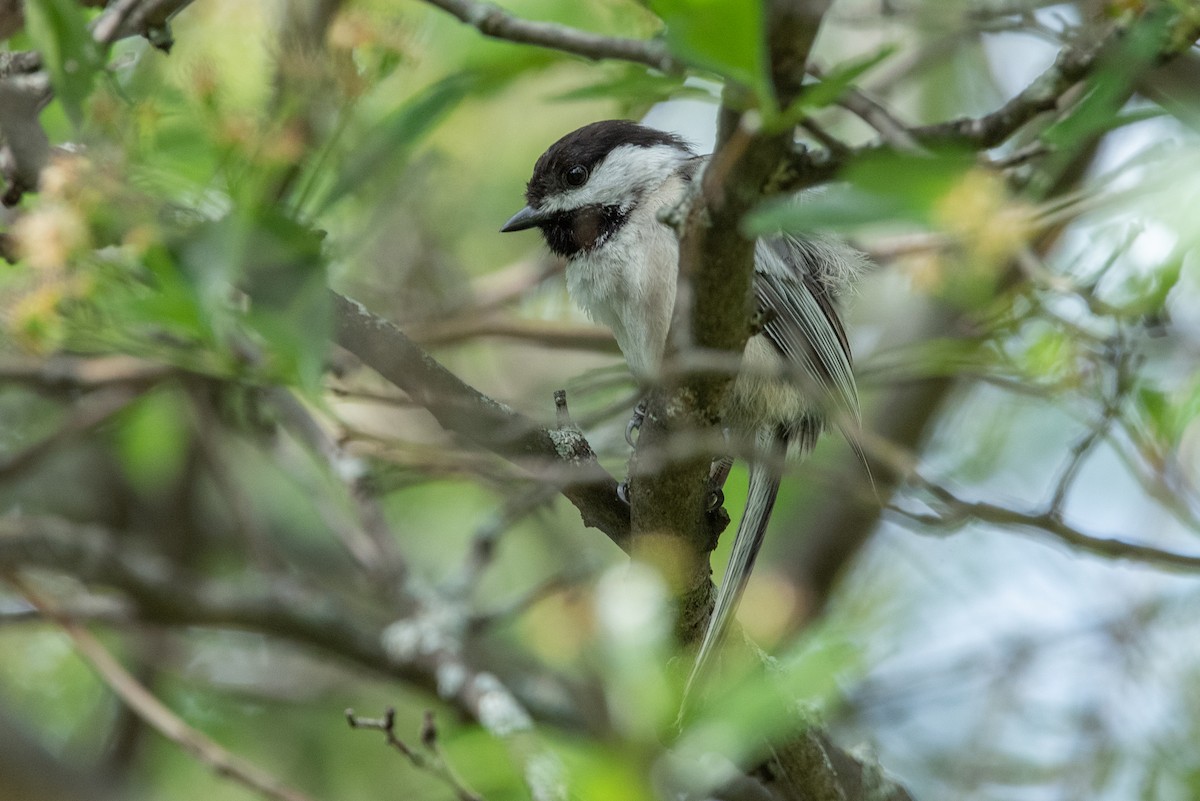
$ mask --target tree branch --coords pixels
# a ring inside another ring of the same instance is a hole
[[[417,649],[407,653],[384,647],[384,631],[399,612],[412,612],[418,602],[409,595],[386,613],[360,604],[350,604],[323,590],[314,590],[281,575],[256,573],[252,581],[207,580],[181,575],[175,565],[115,535],[103,526],[78,524],[51,517],[11,516],[0,518],[0,573],[34,567],[68,574],[85,583],[117,589],[132,602],[138,621],[169,626],[208,626],[258,632],[331,655],[350,664],[386,675],[442,698],[477,721],[488,722],[479,705],[508,692],[494,675],[473,667],[456,654],[449,668],[443,653]],[[565,716],[559,705],[547,704],[545,716],[571,726],[585,726],[592,722]],[[538,677],[542,702],[563,688],[552,689],[553,677],[543,673]],[[445,681],[451,672],[455,681]]]
[[[122,38],[138,35],[144,36],[154,45],[164,50],[169,50],[172,43],[168,26],[169,21],[194,0],[117,0],[108,4],[105,10],[93,23],[92,33],[96,41],[102,44],[110,44]]]
[[[1093,42],[1079,45],[1069,45],[1060,50],[1053,65],[1036,78],[1023,90],[997,110],[976,118],[967,118],[911,129],[911,135],[924,144],[964,144],[976,148],[991,148],[1003,142],[1040,114],[1058,109],[1066,93],[1074,86],[1093,72],[1101,59],[1130,29],[1125,25],[1116,25],[1104,36]]]
[[[619,548],[630,551],[628,510],[617,497],[616,482],[598,463],[590,445],[576,429],[544,429],[531,420],[467,385],[426,354],[395,326],[367,311],[364,306],[332,292],[337,342],[393,384],[407,392],[413,401],[427,409],[446,430],[457,433],[525,468],[540,473],[549,464],[566,474],[559,485],[562,492],[581,512],[584,524],[602,530]]]
[[[25,192],[37,190],[41,171],[49,159],[51,150],[48,138],[37,117],[51,88],[44,73],[28,74],[13,74],[0,78],[0,135],[3,139],[6,158],[3,167],[4,176],[9,185],[0,202],[7,206],[14,206]]]
[[[750,333],[754,242],[739,231],[743,215],[761,201],[792,149],[792,131],[763,131],[757,114],[743,114],[726,105],[719,114],[718,143],[692,196],[672,215],[680,233],[680,275],[676,314],[668,342],[667,362],[689,352],[741,354]],[[630,495],[635,538],[652,532],[651,549],[659,536],[676,544],[670,549],[680,562],[663,572],[676,578],[679,609],[678,634],[683,643],[692,643],[703,633],[711,608],[712,581],[709,557],[714,541],[705,512],[711,454],[702,453],[665,463],[657,454],[670,454],[673,439],[713,429],[720,421],[732,373],[726,370],[691,371],[676,380],[668,363],[666,385],[651,397],[631,472],[634,477]],[[809,52],[828,4],[820,0],[775,0],[767,6],[766,44],[769,50],[776,104],[784,108],[798,96]]]
[[[671,54],[661,40],[648,41],[603,36],[556,24],[530,21],[519,18],[493,4],[476,0],[424,0],[429,4],[437,7],[476,29],[485,36],[515,43],[532,45],[583,57],[591,60],[616,59],[645,65],[666,73],[682,72],[684,65]]]

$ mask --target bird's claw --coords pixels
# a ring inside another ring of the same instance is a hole
[[[711,489],[705,511],[712,512],[721,508],[724,503],[724,496],[721,488],[715,487]]]
[[[631,448],[635,447],[634,433],[639,430],[645,418],[646,412],[646,403],[643,399],[636,406],[629,422],[626,427],[625,436],[626,442]]]
[[[627,479],[617,484],[616,492],[618,499],[627,506],[630,505],[629,496],[629,483]]]

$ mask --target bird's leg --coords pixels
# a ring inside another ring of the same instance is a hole
[[[758,308],[751,318],[750,322],[751,332],[751,336],[762,334],[767,325],[773,321],[778,317],[778,311],[773,308]]]
[[[634,433],[639,430],[644,421],[647,409],[646,399],[642,399],[636,405],[632,416],[626,428],[625,435],[627,443],[631,448],[636,447],[634,439]]]
[[[707,505],[708,512],[718,509],[724,504],[723,486],[729,476],[733,462],[733,457],[725,456],[714,460],[710,468],[709,487],[710,492]]]
[[[626,428],[625,435],[626,441],[631,448],[636,448],[634,433],[639,430],[645,419],[648,404],[644,398],[637,403]],[[618,484],[617,489],[618,498],[625,504],[629,506],[629,479],[627,478]]]

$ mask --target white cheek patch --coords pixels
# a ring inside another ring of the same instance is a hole
[[[672,145],[660,144],[647,147],[632,145],[622,145],[615,148],[592,171],[588,181],[584,186],[544,199],[538,210],[554,213],[568,211],[594,205],[617,206],[627,209],[640,194],[658,186],[677,170],[681,163],[692,158],[691,154]]]

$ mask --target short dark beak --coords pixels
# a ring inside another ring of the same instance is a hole
[[[510,218],[500,230],[500,232],[512,232],[524,230],[535,227],[549,219],[550,215],[544,213],[530,206],[526,206]]]

